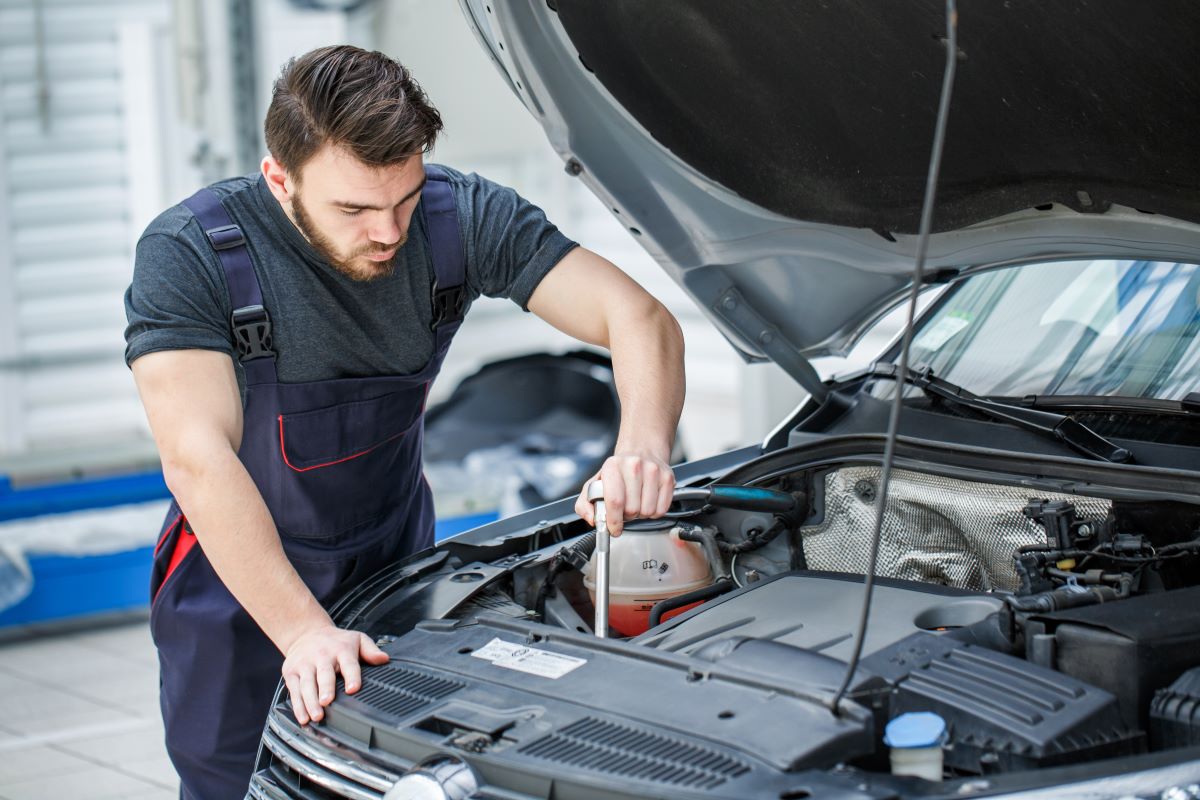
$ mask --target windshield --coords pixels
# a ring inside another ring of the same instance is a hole
[[[1019,397],[1032,394],[1090,395],[1177,399],[1200,389],[1200,265],[1179,263],[1104,260],[1044,263],[994,271],[969,278],[919,327],[914,338],[911,362],[916,367],[930,366],[936,375],[980,395]]]

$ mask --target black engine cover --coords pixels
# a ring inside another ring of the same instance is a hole
[[[1144,735],[1124,723],[1114,695],[1073,678],[1008,655],[933,634],[921,632],[864,659],[863,665],[895,686],[889,717],[912,711],[932,711],[947,721],[950,747],[945,750],[945,763],[968,772],[1005,771],[1050,766],[1138,752],[1144,747]]]
[[[470,752],[469,760],[480,771],[503,770],[507,786],[552,775],[559,792],[566,784],[617,789],[638,796],[665,796],[667,790],[701,791],[715,797],[776,796],[790,787],[796,770],[829,768],[838,762],[870,754],[876,749],[875,717],[849,701],[840,717],[827,710],[828,689],[806,683],[803,670],[788,669],[791,674],[766,675],[741,667],[494,616],[484,616],[472,622],[428,622],[384,647],[392,659],[387,665],[364,669],[364,687],[354,695],[341,695],[327,710],[326,729],[350,745],[365,745],[409,762],[446,749]],[[804,663],[815,655],[787,647]]]

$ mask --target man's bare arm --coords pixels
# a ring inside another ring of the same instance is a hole
[[[333,700],[337,671],[342,673],[348,693],[356,691],[361,681],[359,656],[371,663],[381,663],[388,658],[364,634],[337,629],[286,558],[269,510],[237,454],[242,436],[242,409],[230,356],[205,350],[174,350],[149,353],[132,362],[132,371],[158,447],[166,483],[187,518],[207,559],[222,582],[285,656],[283,673],[299,723],[323,717],[322,707]]]
[[[609,349],[612,355],[616,382],[622,408],[621,425],[613,456],[607,460],[598,475],[603,481],[611,531],[619,536],[624,519],[660,516],[668,509],[675,482],[668,462],[684,398],[683,337],[677,322],[665,307],[609,261],[580,246],[566,255],[542,280],[529,302],[529,309],[560,330],[583,341]],[[592,523],[592,508],[581,492],[575,511]]]

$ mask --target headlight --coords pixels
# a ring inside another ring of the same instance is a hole
[[[1189,783],[1188,786],[1174,786],[1164,789],[1157,794],[1143,795],[1149,800],[1200,800],[1200,783]]]
[[[1186,780],[1173,783],[1156,780],[1162,774],[1172,769],[1151,770],[1072,784],[1064,784],[1046,788],[999,795],[987,795],[992,800],[1200,800],[1200,782]],[[1195,772],[1198,764],[1192,761],[1189,771]]]
[[[456,758],[440,756],[428,760],[414,767],[391,787],[384,796],[384,800],[464,800],[478,790],[478,782],[469,766]]]

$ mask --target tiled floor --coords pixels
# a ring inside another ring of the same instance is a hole
[[[28,632],[17,638],[0,639],[0,800],[37,800],[121,798],[125,800],[167,800],[178,796],[178,781],[165,752],[157,695],[157,661],[144,614],[115,621],[83,631]]]

